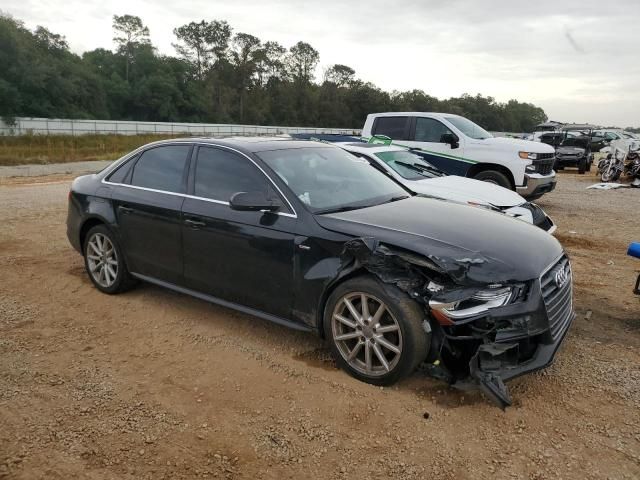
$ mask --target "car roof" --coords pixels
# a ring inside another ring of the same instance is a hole
[[[456,117],[465,118],[458,115],[452,113],[442,112],[418,112],[415,111],[411,112],[388,112],[374,113],[369,115],[374,117],[379,116],[414,116],[427,115],[437,117]]]
[[[597,130],[598,128],[597,126],[588,124],[567,124],[560,128],[564,131],[573,130]]]
[[[290,137],[271,137],[229,137],[225,138],[203,137],[193,137],[179,138],[159,141],[149,145],[157,145],[186,142],[224,146],[236,149],[244,153],[254,153],[273,150],[282,150],[302,148],[333,148],[332,145],[315,141],[290,139]]]

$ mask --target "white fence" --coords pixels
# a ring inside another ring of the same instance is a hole
[[[127,135],[150,134],[168,135],[211,136],[217,137],[230,136],[256,136],[290,134],[294,133],[360,135],[360,130],[354,129],[274,126],[182,123],[146,122],[99,120],[84,120],[33,118],[17,117],[14,125],[9,125],[0,120],[0,135],[24,135],[29,134],[52,135],[116,134]]]

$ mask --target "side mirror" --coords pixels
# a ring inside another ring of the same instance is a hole
[[[459,147],[459,139],[455,134],[451,133],[446,133],[440,136],[440,143],[445,143],[450,145],[452,149],[455,149]]]
[[[266,194],[261,191],[254,191],[250,192],[238,192],[232,195],[229,202],[231,209],[239,211],[267,211],[271,212],[276,211],[279,207],[279,205],[267,198]]]

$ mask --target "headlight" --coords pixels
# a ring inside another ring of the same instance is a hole
[[[536,172],[536,166],[534,164],[530,164],[525,167],[525,171],[527,172],[534,173]]]
[[[489,309],[506,305],[511,300],[513,291],[512,287],[497,287],[478,291],[469,298],[453,302],[447,303],[431,300],[429,305],[437,319],[442,324],[453,324],[455,320],[461,320],[477,316],[488,311]]]
[[[467,204],[471,206],[487,209],[492,210],[496,209],[490,204],[486,203],[472,200],[468,201],[467,200]]]
[[[538,159],[538,155],[537,153],[533,153],[521,151],[519,153],[520,158],[527,160],[536,160]]]

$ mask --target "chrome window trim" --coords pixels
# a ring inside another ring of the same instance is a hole
[[[105,172],[104,176],[100,182],[107,185],[119,186],[157,193],[161,193],[176,196],[209,202],[229,206],[229,202],[191,195],[175,192],[153,189],[151,188],[112,182],[107,181],[106,178],[120,165],[152,145],[146,145],[134,151],[129,155],[120,159],[115,161]],[[152,146],[168,146],[176,144],[185,144],[227,149],[232,151],[247,159],[257,167],[284,199],[289,208],[294,213],[278,212],[271,212],[281,216],[293,218],[297,218],[297,212],[287,197],[260,165],[257,164],[254,160],[244,153],[234,148],[222,145],[212,143],[197,141],[173,141],[165,143],[154,145]]]

